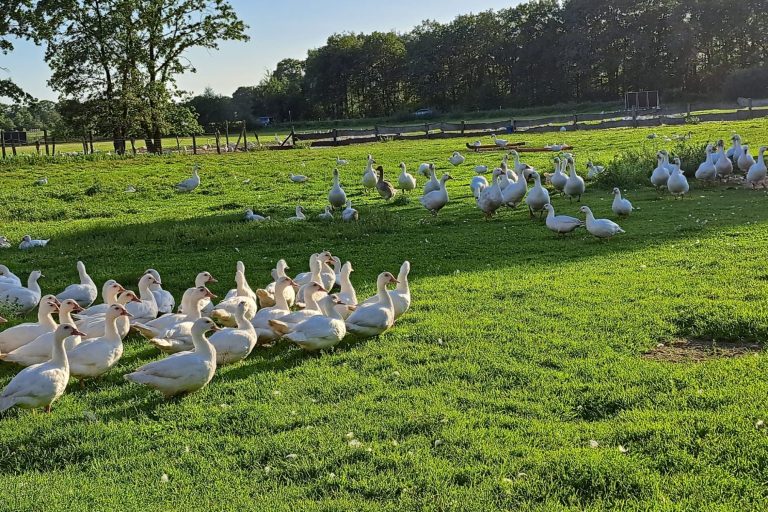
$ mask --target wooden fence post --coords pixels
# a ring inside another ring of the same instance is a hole
[[[135,145],[135,137],[131,137],[130,140],[132,150],[132,154],[135,156],[137,152]]]
[[[177,144],[177,151],[179,152],[181,151],[180,142],[178,135],[176,133],[175,137]]]
[[[692,108],[691,107],[691,103],[687,103],[687,108],[686,117],[689,118],[691,117],[691,112]]]
[[[55,135],[52,139],[52,155],[55,156],[56,154],[56,142]]]
[[[6,157],[6,149],[4,131],[0,129],[0,145],[2,149],[2,158],[5,159]]]
[[[462,120],[461,125],[461,135],[464,135],[465,131],[466,123],[466,121]]]
[[[514,134],[517,130],[516,120],[512,119],[514,120],[511,120],[511,125],[512,131]]]
[[[48,156],[50,155],[49,151],[49,147],[48,140],[47,130],[43,130],[43,134],[45,147],[46,156]]]
[[[215,134],[215,138],[217,153],[220,154],[221,154],[220,142],[220,134],[218,129],[217,128]]]
[[[40,143],[39,139],[35,141],[36,151],[36,152],[39,157],[40,153]]]
[[[636,107],[633,107],[632,114],[633,127],[637,129],[639,125],[638,120],[638,112]]]
[[[379,131],[379,127],[377,126],[374,127],[375,133],[375,135],[377,139],[380,137]]]
[[[94,153],[93,140],[93,131],[91,130],[89,130],[89,137],[90,149],[90,153],[92,154]]]
[[[255,131],[254,134],[256,141],[257,148],[260,149],[261,147],[259,136],[257,131]]]
[[[194,133],[192,135],[193,155],[197,155],[197,150],[196,137]]]
[[[291,140],[292,145],[295,146],[296,144],[296,135],[294,129],[292,128],[289,136]]]
[[[429,123],[425,123],[425,128],[424,126],[426,138],[429,139],[430,137],[430,125]]]
[[[578,129],[578,114],[573,114],[573,119],[572,121],[573,129],[576,130]]]
[[[242,132],[244,146],[244,150],[248,153],[247,134],[247,126],[246,121],[243,121]]]
[[[748,102],[749,118],[752,118],[753,116],[753,100],[752,98],[748,98]]]
[[[337,145],[338,141],[338,129],[334,128],[332,134],[333,132],[333,139],[334,145]]]
[[[17,144],[11,143],[12,154],[15,156],[17,156],[17,152],[16,145]]]
[[[88,152],[87,141],[86,136],[84,133],[82,139],[83,154],[86,155]]]
[[[225,139],[227,148],[229,148],[230,141],[229,140],[229,122],[227,121],[225,121]]]

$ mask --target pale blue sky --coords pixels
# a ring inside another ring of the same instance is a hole
[[[230,95],[239,85],[255,85],[282,57],[304,58],[308,49],[321,46],[333,32],[407,31],[425,19],[432,19],[443,22],[449,21],[457,15],[491,9],[497,10],[519,4],[520,0],[296,0],[286,2],[257,0],[230,0],[249,27],[248,32],[252,39],[247,43],[223,43],[219,51],[213,52],[198,50],[190,51],[188,56],[199,71],[195,74],[187,74],[179,80],[182,89],[198,93],[208,86],[220,93]],[[0,57],[0,67],[8,68],[8,72],[0,70],[0,77],[10,77],[32,94],[41,99],[56,99],[56,94],[48,88],[46,82],[51,74],[43,59],[44,50],[26,42],[18,42],[12,54]]]

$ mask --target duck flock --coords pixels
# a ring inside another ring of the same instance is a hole
[[[138,295],[113,280],[106,281],[101,288],[102,303],[94,305],[98,295],[97,287],[82,262],[78,262],[79,283],[70,285],[57,295],[43,295],[38,280],[44,276],[38,270],[31,273],[26,287],[6,266],[0,264],[0,308],[22,315],[37,307],[37,322],[19,324],[0,332],[0,362],[24,367],[0,393],[0,413],[12,407],[50,409],[52,403],[62,396],[72,376],[81,381],[95,379],[110,371],[123,355],[123,341],[130,331],[138,332],[167,357],[147,364],[125,375],[125,380],[153,388],[167,397],[193,392],[207,385],[214,376],[217,366],[231,364],[247,358],[255,347],[271,345],[284,340],[312,352],[332,349],[347,337],[364,338],[377,336],[392,328],[396,320],[410,308],[411,298],[408,280],[410,263],[404,261],[397,277],[389,272],[378,274],[376,295],[360,302],[351,281],[352,266],[327,251],[310,256],[309,271],[290,278],[286,272],[289,268],[285,260],[279,260],[272,272],[272,281],[263,289],[252,290],[245,276],[245,265],[238,261],[235,276],[235,286],[218,305],[208,286],[218,281],[208,272],[199,272],[193,286],[186,290],[176,311],[174,297],[164,288],[159,272],[148,269],[138,281]]]

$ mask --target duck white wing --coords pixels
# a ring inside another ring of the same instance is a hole
[[[0,394],[0,413],[15,405],[19,405],[34,408],[48,404],[63,394],[69,379],[69,373],[68,369],[57,367],[49,362],[26,368],[17,374]]]
[[[63,291],[56,296],[58,300],[62,302],[70,299],[75,300],[83,308],[91,306],[98,296],[98,292],[97,287],[83,284],[71,284]]]
[[[158,312],[162,314],[169,313],[173,312],[175,305],[175,299],[171,293],[163,289],[159,289],[155,290],[151,290],[154,296],[157,304]]]

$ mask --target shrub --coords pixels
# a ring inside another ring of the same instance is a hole
[[[727,99],[734,100],[740,97],[757,98],[768,98],[768,67],[755,67],[751,68],[737,70],[729,75],[725,80],[722,87],[723,96]]]
[[[652,146],[646,146],[641,149],[628,151],[615,156],[613,160],[596,179],[598,186],[609,188],[617,187],[624,188],[639,186],[650,186],[649,177],[657,165],[656,154],[657,148]],[[669,151],[671,161],[676,157],[681,158],[682,168],[685,175],[689,177],[693,176],[700,163],[704,161],[706,150],[706,145],[690,144],[683,135],[672,148],[665,148]]]

